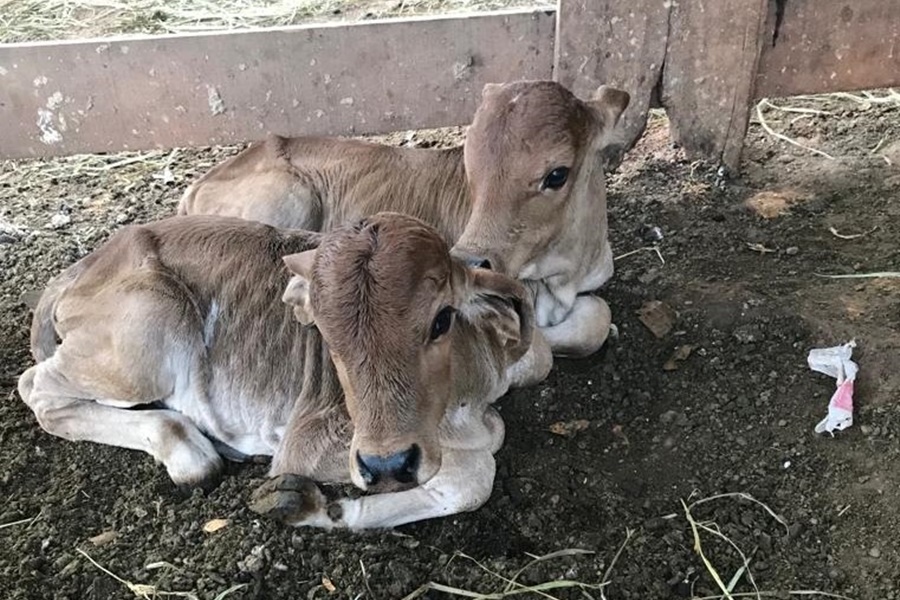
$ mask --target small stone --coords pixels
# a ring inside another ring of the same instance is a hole
[[[677,412],[673,410],[670,410],[663,413],[659,416],[659,421],[664,424],[668,424],[674,422],[678,416]]]
[[[109,530],[101,533],[88,539],[94,546],[101,546],[109,543],[113,541],[118,537],[118,533],[113,530]]]
[[[641,233],[642,237],[646,243],[654,244],[660,242],[664,238],[664,234],[661,228],[657,226],[644,226]]]
[[[58,213],[53,216],[46,228],[57,230],[55,229],[61,229],[67,226],[71,223],[71,218],[68,214]]]
[[[126,213],[118,213],[115,218],[115,222],[118,224],[124,224],[130,221],[131,220],[131,216],[130,216]]]
[[[877,547],[872,547],[869,551],[868,553],[870,557],[878,559],[881,555],[880,549]]]
[[[791,247],[786,248],[785,253],[790,256],[793,256],[799,253],[799,248],[795,246],[791,246]]]
[[[872,426],[867,425],[863,425],[862,424],[861,429],[862,434],[867,436],[872,434],[873,430]]]
[[[266,551],[264,545],[257,545],[252,549],[250,554],[246,556],[243,560],[238,562],[238,568],[247,573],[255,573],[260,571],[264,567],[266,556]]]

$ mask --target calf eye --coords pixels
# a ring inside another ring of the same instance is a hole
[[[430,333],[430,339],[432,342],[448,332],[452,324],[453,316],[455,311],[453,307],[447,306],[440,310],[434,319]]]
[[[567,180],[569,173],[569,168],[565,167],[556,167],[546,175],[541,185],[541,190],[548,189],[557,190],[564,186]]]

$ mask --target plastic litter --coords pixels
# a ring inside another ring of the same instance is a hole
[[[827,432],[831,434],[836,430],[841,431],[853,425],[853,396],[854,384],[858,370],[858,366],[851,358],[853,349],[857,344],[852,340],[848,343],[838,346],[811,350],[808,357],[808,364],[812,370],[831,376],[837,380],[837,388],[829,401],[827,417],[817,424],[815,428],[816,433]]]

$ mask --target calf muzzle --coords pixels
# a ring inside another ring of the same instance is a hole
[[[363,480],[369,489],[383,490],[414,486],[417,482],[417,475],[421,459],[421,449],[416,443],[409,448],[386,456],[357,453],[356,462]]]

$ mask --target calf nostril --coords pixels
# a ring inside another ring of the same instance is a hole
[[[470,268],[479,268],[491,270],[492,266],[490,260],[482,257],[473,256],[469,257],[465,260],[466,265]]]
[[[364,482],[368,485],[374,485],[378,480],[377,476],[369,464],[366,459],[376,458],[368,455],[364,457],[357,452],[356,460],[358,468]]]
[[[395,474],[395,478],[402,483],[411,483],[415,481],[417,471],[419,466],[420,458],[420,450],[418,445],[413,444],[409,449],[399,454],[401,456],[402,464]]]
[[[363,454],[357,453],[356,460],[362,480],[369,486],[375,485],[386,479],[406,484],[415,482],[421,458],[421,451],[418,445],[413,444],[409,449],[386,456]]]

